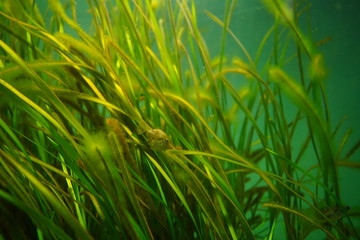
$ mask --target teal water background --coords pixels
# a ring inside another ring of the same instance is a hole
[[[343,117],[347,118],[340,131],[343,135],[348,128],[352,129],[352,134],[349,141],[349,146],[356,143],[360,138],[360,24],[360,1],[356,0],[351,0],[347,1],[341,0],[317,1],[310,1],[310,11],[311,37],[315,43],[327,38],[332,39],[325,44],[318,47],[318,51],[324,55],[328,75],[325,83],[329,105],[332,126],[333,130]],[[238,37],[253,57],[255,56],[258,45],[266,32],[273,23],[273,17],[269,14],[260,1],[246,0],[239,0],[234,14],[230,28]],[[209,49],[213,49],[215,55],[217,50],[220,40],[220,28],[212,27],[215,24],[204,14],[200,12],[205,9],[211,12],[223,20],[226,1],[218,0],[205,0],[198,3],[200,17],[199,22],[200,28],[204,28],[205,36],[209,44]],[[360,201],[360,188],[358,184],[360,181],[360,176],[358,170],[340,167],[339,174],[343,200],[345,204],[352,206],[357,205]],[[232,54],[241,52],[239,48],[229,40],[227,47],[227,51]],[[360,155],[358,152],[353,159],[360,163]]]
[[[338,123],[343,116],[349,117],[344,123],[343,131],[347,128],[353,129],[353,133],[350,139],[352,143],[359,141],[360,121],[360,46],[360,1],[353,0],[349,1],[332,0],[330,1],[313,1],[312,15],[314,19],[313,23],[314,31],[314,35],[320,38],[331,36],[332,40],[325,45],[319,48],[324,55],[326,60],[329,73],[327,80],[327,87],[330,110],[333,127]],[[349,168],[339,168],[339,174],[343,201],[350,206],[358,206],[360,201],[360,176],[358,170]],[[353,160],[360,162],[360,155],[358,152]]]
[[[347,150],[354,144],[360,140],[360,30],[360,0],[351,0],[347,1],[341,0],[317,1],[318,0],[310,1],[310,9],[311,37],[315,43],[327,38],[332,39],[325,44],[318,47],[318,50],[324,57],[328,73],[325,84],[327,92],[332,128],[333,130],[342,118],[346,118],[342,126],[339,136],[343,136],[347,129],[351,129],[352,133],[349,139],[349,144]],[[234,14],[230,28],[238,37],[253,57],[255,56],[258,45],[265,34],[273,23],[273,18],[262,5],[260,1],[246,0],[239,0]],[[360,178],[359,169],[354,169],[346,167],[339,167],[338,173],[339,175],[341,195],[343,204],[352,207],[358,208],[360,201]],[[209,49],[216,49],[220,39],[219,29],[209,27],[213,24],[204,13],[199,20],[199,24],[204,26],[205,38],[209,40]],[[225,5],[223,0],[209,0],[199,3],[199,13],[203,8],[213,13],[221,19],[224,17]],[[232,54],[238,51],[241,55],[239,48],[229,41],[227,47],[227,51]],[[353,156],[352,161],[360,162],[360,154],[359,152]],[[308,239],[312,239],[320,236],[314,234]],[[267,46],[269,51],[272,46]],[[307,28],[305,22],[303,28]],[[335,141],[340,142],[339,137]],[[356,225],[359,226],[359,221],[357,221]]]

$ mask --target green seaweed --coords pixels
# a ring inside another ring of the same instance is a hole
[[[86,0],[92,25],[84,27],[78,21],[79,6],[73,1],[48,0],[49,9],[40,9],[35,0],[5,0],[0,3],[0,234],[3,239],[282,239],[304,239],[317,232],[328,239],[355,239],[359,237],[353,218],[359,216],[358,206],[343,206],[337,169],[342,166],[359,169],[359,164],[351,159],[359,148],[359,142],[349,147],[350,130],[336,143],[342,121],[332,129],[324,81],[327,75],[325,60],[298,21],[309,16],[305,14],[310,1],[265,0],[261,2],[275,19],[260,43],[254,57],[246,48],[239,37],[232,30],[232,20],[238,1],[224,0],[224,18],[205,10],[205,14],[213,26],[220,27],[219,53],[215,57],[199,24],[199,10],[195,1],[187,0]],[[228,54],[227,46],[230,38],[241,53],[238,57]]]

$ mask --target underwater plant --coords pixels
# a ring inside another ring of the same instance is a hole
[[[332,129],[324,80],[327,74],[325,60],[315,43],[301,26],[308,16],[309,1],[262,0],[261,4],[272,14],[273,21],[254,54],[250,53],[232,29],[231,21],[236,8],[236,0],[226,0],[223,19],[208,10],[204,12],[213,25],[220,28],[220,39],[216,52],[211,49],[199,24],[197,2],[188,0],[89,0],[80,7],[75,1],[47,0],[48,8],[43,8],[34,0],[3,0],[0,4],[0,235],[2,239],[308,239],[314,236],[330,239],[359,239],[355,217],[359,216],[358,206],[346,206],[342,201],[337,169],[339,165],[359,169],[359,164],[352,159],[360,146],[359,142],[348,147],[349,131],[341,137],[340,124]],[[236,54],[232,55],[226,51],[229,38],[236,44]],[[80,14],[91,19],[91,28],[81,23]]]

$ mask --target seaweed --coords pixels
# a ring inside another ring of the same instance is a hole
[[[34,239],[279,239],[304,239],[316,234],[331,239],[359,239],[354,218],[359,216],[358,206],[344,206],[339,183],[338,166],[360,169],[353,157],[359,148],[359,142],[352,146],[348,142],[350,130],[337,140],[342,122],[332,129],[324,81],[327,77],[326,62],[317,45],[299,22],[309,20],[310,1],[263,0],[262,4],[272,16],[273,22],[259,44],[256,54],[251,54],[233,30],[231,23],[238,1],[225,1],[223,19],[210,11],[204,11],[212,25],[221,29],[218,52],[212,50],[199,23],[199,9],[195,1],[185,0],[86,0],[91,27],[80,24],[78,14],[85,9],[74,1],[48,0],[49,9],[40,9],[36,1],[4,0],[0,5],[0,175],[1,237],[7,239],[29,238]],[[236,55],[228,54],[228,39],[236,43]]]

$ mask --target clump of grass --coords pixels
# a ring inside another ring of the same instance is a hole
[[[0,127],[0,163],[1,235],[7,239],[118,239],[243,239],[274,238],[303,239],[315,233],[334,239],[357,238],[358,234],[352,222],[357,206],[343,206],[336,166],[340,164],[359,168],[351,159],[360,144],[356,144],[348,153],[343,150],[349,134],[343,135],[340,145],[333,141],[339,130],[331,128],[324,84],[326,72],[321,54],[297,23],[310,3],[298,0],[291,6],[282,1],[262,1],[274,16],[274,23],[265,36],[254,59],[229,27],[237,1],[227,1],[224,21],[208,11],[207,16],[223,29],[219,56],[213,57],[199,29],[195,2],[183,0],[172,1],[126,0],[105,1],[87,0],[93,24],[90,31],[85,31],[77,21],[78,6],[72,1],[49,0],[47,15],[43,15],[34,1],[8,1],[1,2],[0,41]],[[237,43],[245,58],[229,58],[225,53],[225,39],[230,37]],[[274,41],[270,56],[263,51],[266,44]],[[246,87],[234,84],[233,79],[246,82]],[[258,59],[265,59],[265,66],[260,68]],[[287,68],[296,68],[296,74],[288,73]],[[295,111],[287,111],[290,105]]]

